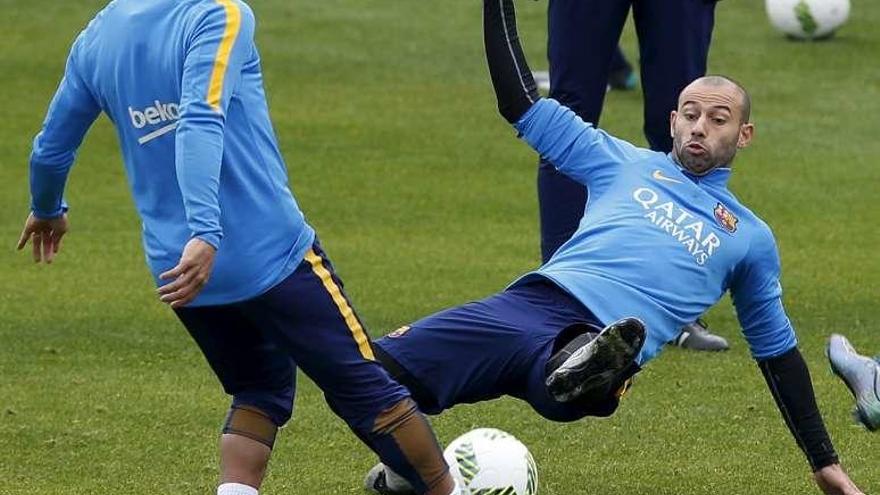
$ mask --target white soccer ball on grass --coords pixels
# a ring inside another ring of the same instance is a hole
[[[531,454],[524,444],[508,433],[492,428],[479,428],[463,434],[448,445],[443,454],[454,478],[465,488],[465,493],[471,495],[537,495],[538,478],[536,465]]]
[[[811,40],[831,37],[837,29],[843,25],[848,19],[850,10],[850,0],[766,0],[766,9],[769,19],[776,29],[793,38]]]

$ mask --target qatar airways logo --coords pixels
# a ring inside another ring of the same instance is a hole
[[[180,115],[179,106],[175,103],[165,103],[155,100],[153,105],[140,110],[128,106],[128,110],[131,122],[135,129],[142,129],[148,126],[153,126],[161,124],[166,124],[161,127],[139,138],[138,142],[142,145],[176,129]]]
[[[637,188],[633,193],[633,197],[637,203],[641,205],[645,211],[644,218],[648,219],[654,226],[667,233],[686,248],[689,253],[693,256],[698,265],[704,265],[721,245],[721,240],[717,235],[692,213],[670,201],[661,201],[659,194],[648,188]]]

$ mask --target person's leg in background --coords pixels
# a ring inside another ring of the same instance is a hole
[[[638,0],[633,5],[633,15],[639,40],[641,76],[644,95],[644,131],[651,148],[656,151],[669,152],[673,146],[670,134],[670,112],[677,108],[678,95],[684,87],[694,80],[706,74],[707,62],[714,23],[715,0]]]
[[[614,51],[610,64],[608,80],[608,89],[613,90],[628,91],[636,89],[637,85],[637,77],[632,65],[627,59],[619,45]]]
[[[405,478],[418,494],[447,495],[458,493],[432,429],[404,387],[394,381],[375,359],[370,342],[361,322],[344,293],[342,284],[317,243],[296,271],[285,281],[247,304],[249,317],[274,338],[278,345],[288,351],[296,363],[322,390],[331,409],[346,422],[352,431],[379,456],[383,463]]]
[[[585,122],[598,123],[607,87],[609,70],[630,6],[630,0],[550,0],[548,8],[548,55],[551,85],[550,97],[573,109]],[[552,255],[575,231],[583,214],[587,199],[587,191],[584,186],[557,172],[552,165],[542,160],[539,164],[537,181],[540,217],[542,262],[546,262]]]
[[[644,98],[644,131],[651,148],[656,151],[669,152],[672,147],[669,122],[671,111],[677,108],[678,96],[682,89],[695,79],[705,75],[714,21],[715,0],[639,0],[633,3],[633,15],[639,41],[641,76]],[[678,346],[700,351],[719,351],[728,349],[729,345],[725,339],[711,333],[702,319],[683,327],[681,335],[672,343]]]

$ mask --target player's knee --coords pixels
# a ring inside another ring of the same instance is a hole
[[[615,413],[619,406],[619,399],[616,397],[609,397],[598,401],[587,401],[579,406],[585,416],[596,417],[609,417]]]
[[[402,389],[401,393],[390,400],[378,401],[373,400],[366,402],[355,403],[349,400],[343,400],[329,395],[325,397],[328,405],[332,412],[345,421],[349,428],[362,439],[366,439],[395,431],[411,417],[420,414],[418,406]]]
[[[611,397],[601,400],[577,400],[566,403],[555,402],[549,403],[533,403],[532,406],[535,411],[544,418],[551,421],[564,423],[577,421],[587,417],[608,417],[614,414],[618,408],[619,402],[616,398]]]
[[[266,412],[255,406],[240,404],[233,404],[225,420],[222,433],[227,434],[242,436],[266,445],[269,449],[273,448],[279,424]]]
[[[273,423],[280,427],[289,421],[293,413],[294,395],[294,390],[293,382],[287,385],[274,390],[240,391],[233,395],[232,407],[246,406],[258,409],[271,419]]]
[[[561,407],[551,408],[533,407],[538,414],[545,419],[555,422],[565,423],[572,422],[579,420],[586,416],[583,412],[572,408]]]
[[[394,462],[398,468],[406,468],[408,472],[398,472],[412,482],[425,486],[423,492],[430,492],[450,482],[447,466],[443,459],[441,450],[427,421],[419,411],[415,402],[410,397],[404,399],[384,410],[376,417],[370,433],[371,443],[377,450],[384,463]],[[447,494],[448,487],[442,492]]]
[[[415,402],[410,398],[405,398],[396,404],[379,413],[374,422],[370,434],[383,435],[389,434],[397,430],[420,413]]]
[[[383,341],[388,338],[386,337],[373,342],[373,349],[375,357],[392,379],[406,388],[417,405],[422,412],[428,414],[439,414],[444,408],[440,407],[437,398],[432,394],[428,388],[424,385],[411,373],[389,352],[383,346]]]

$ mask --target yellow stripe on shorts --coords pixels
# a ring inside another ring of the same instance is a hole
[[[314,272],[321,280],[325,288],[331,296],[344,319],[356,342],[361,355],[368,360],[375,360],[369,339],[350,305],[343,295],[341,290],[334,281],[329,271],[322,263],[322,258],[311,249],[305,254],[305,260],[309,262]]]
[[[217,112],[221,112],[220,104],[223,92],[224,79],[227,71],[229,59],[231,52],[239,32],[241,24],[241,16],[240,7],[232,0],[216,0],[218,4],[222,5],[225,10],[227,21],[224,32],[215,60],[210,81],[207,99],[208,104]]]

